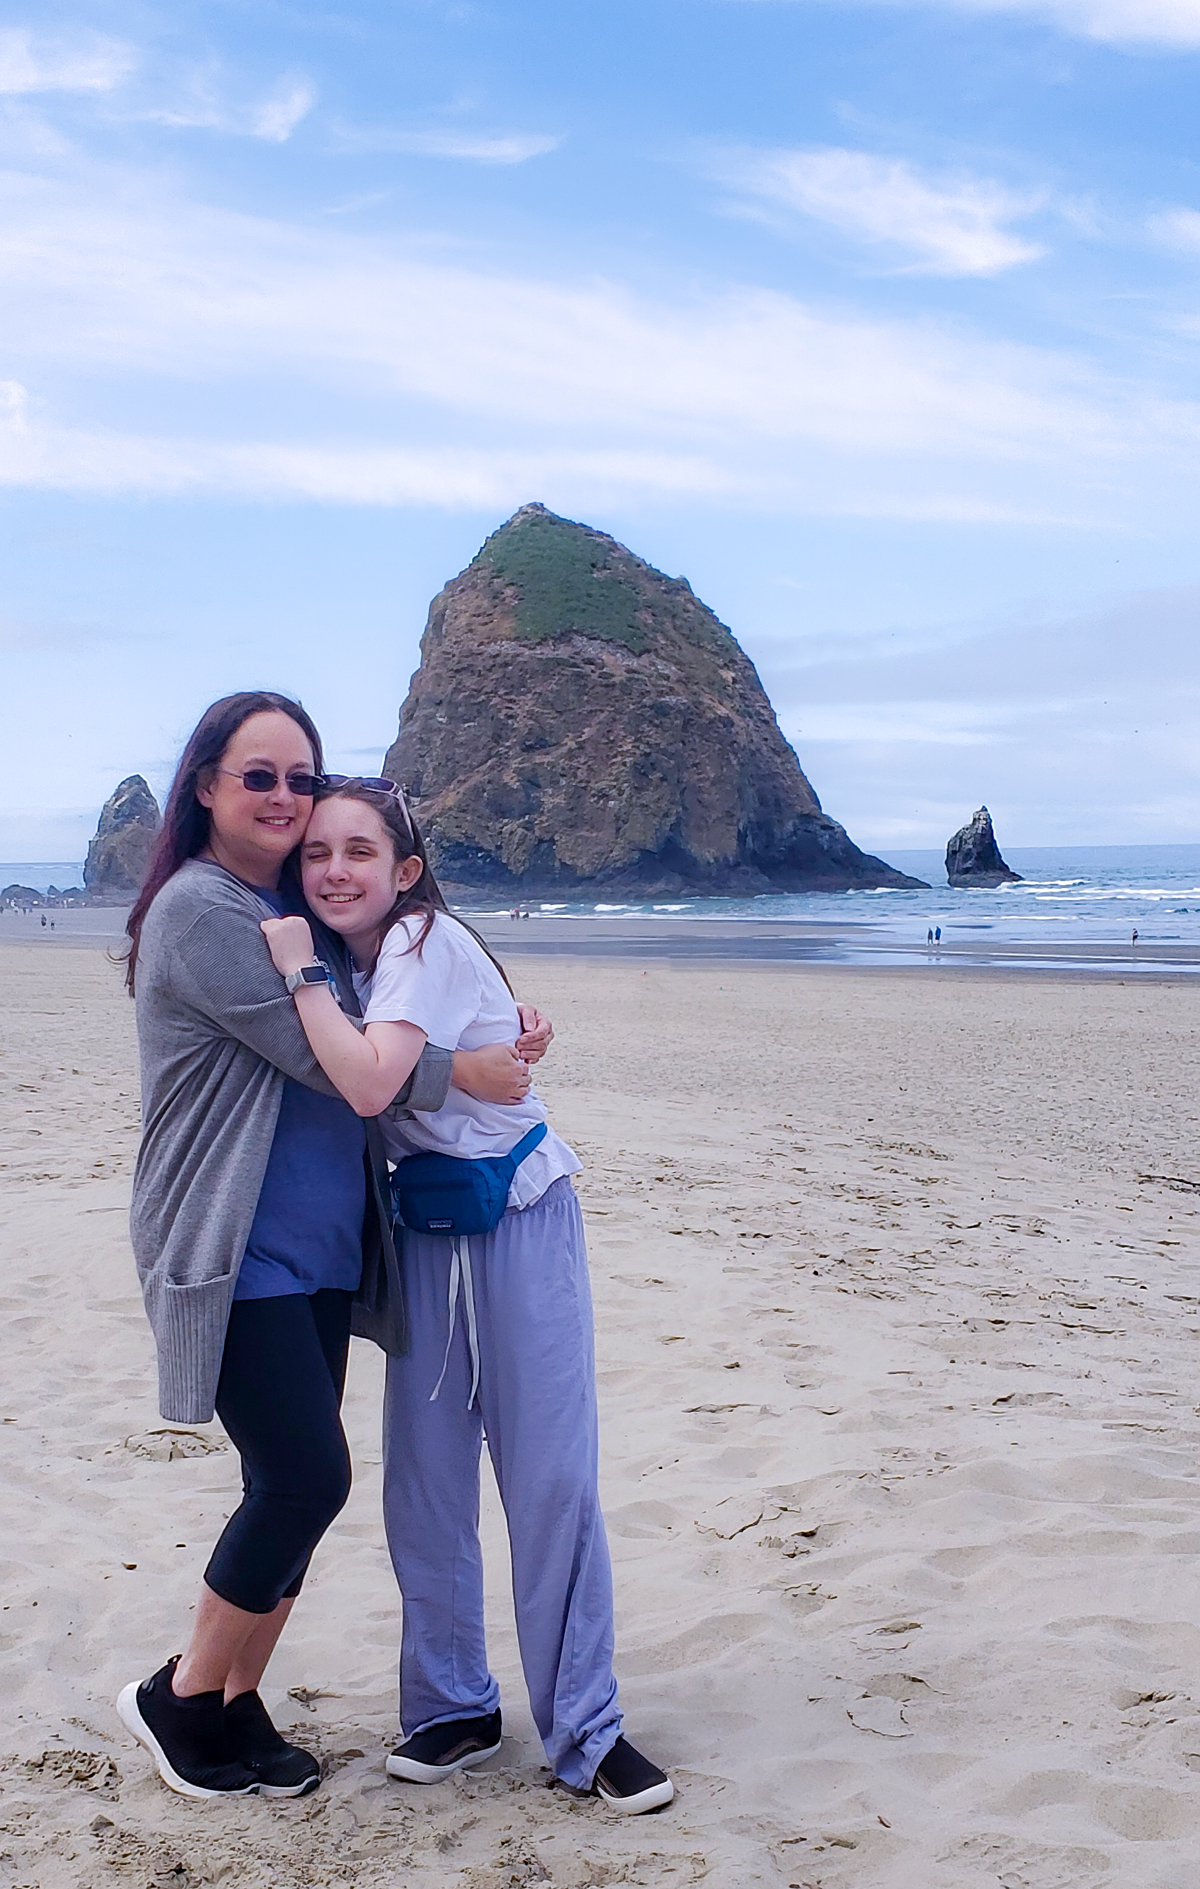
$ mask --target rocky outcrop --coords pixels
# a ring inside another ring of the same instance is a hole
[[[921,885],[857,848],[840,825],[825,814],[779,726],[752,664],[727,629],[680,578],[668,578],[604,534],[529,504],[490,537],[472,563],[434,599],[399,730],[383,768],[407,787],[437,870],[447,882],[523,895],[595,892],[642,896],[696,892],[734,894]]]
[[[140,888],[161,820],[159,809],[146,781],[138,774],[123,780],[103,807],[96,834],[89,847],[84,869],[85,887],[92,900],[103,901],[134,897]]]
[[[17,882],[0,889],[0,909],[28,910],[40,907],[56,908],[86,905],[90,902],[86,890],[80,887],[58,889],[52,884],[43,892]]]
[[[985,805],[976,812],[969,823],[959,830],[948,843],[946,853],[946,871],[950,886],[968,888],[988,888],[1011,882],[1021,882],[1021,877],[1006,865],[996,844],[991,817]]]

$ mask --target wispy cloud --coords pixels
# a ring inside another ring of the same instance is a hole
[[[1150,218],[1148,226],[1152,235],[1169,248],[1186,252],[1200,252],[1200,210],[1181,207],[1157,214]]]
[[[1200,0],[950,0],[962,10],[982,13],[1013,12],[1039,17],[1072,34],[1114,44],[1146,45],[1185,49],[1200,45]]]
[[[77,183],[0,179],[0,283],[9,370],[35,397],[11,390],[3,439],[3,481],[81,490],[214,490],[302,495],[347,503],[496,504],[538,493],[579,504],[613,493],[699,496],[793,512],[911,518],[1101,522],[1170,490],[1185,503],[1200,424],[1195,407],[1108,381],[1068,354],[998,343],[935,323],[876,318],[757,289],[653,298],[604,281],[571,282],[447,263],[410,244],[231,213],[148,193],[146,186],[89,172]],[[153,436],[122,416],[130,376],[152,394],[160,420]],[[88,411],[109,415],[82,428],[49,389],[63,383],[89,386]],[[253,378],[257,411],[277,418],[247,434],[244,391]],[[206,439],[196,438],[194,387],[205,384]],[[304,418],[337,410],[337,432]],[[1157,485],[1145,467],[1174,468]]]
[[[785,729],[821,782],[823,798],[864,842],[943,846],[948,835],[984,799],[998,819],[1001,844],[1194,839],[1200,769],[1200,586],[1138,591],[1086,615],[1001,620],[929,631],[892,656],[872,646],[829,648],[820,660],[797,664],[792,650],[757,652],[758,666]],[[896,809],[896,817],[880,820],[880,808]]]
[[[729,472],[702,456],[638,450],[578,450],[556,445],[523,449],[420,446],[382,447],[365,442],[213,441],[182,436],[160,437],[58,426],[28,416],[27,401],[0,413],[0,486],[109,495],[132,493],[178,496],[219,493],[249,498],[297,498],[353,505],[415,505],[454,510],[503,506],[520,502],[531,493],[565,487],[590,495],[729,496]]]
[[[1013,234],[1006,225],[1037,207],[1036,201],[1011,192],[992,181],[975,177],[920,171],[907,162],[853,150],[830,148],[725,152],[712,161],[712,174],[752,203],[817,219],[848,235],[910,256],[909,271],[950,276],[986,276],[1038,258],[1043,249]]]
[[[316,87],[304,75],[289,75],[279,82],[278,86],[250,112],[250,127],[254,135],[273,142],[284,143],[315,104],[318,95]]]
[[[550,153],[561,145],[562,139],[556,136],[518,133],[492,135],[473,133],[460,128],[408,129],[397,127],[358,127],[341,125],[336,128],[335,137],[337,148],[347,152],[370,152],[458,159],[490,164],[513,165]]]
[[[156,101],[131,111],[132,118],[173,128],[211,130],[235,136],[250,136],[283,144],[311,110],[318,97],[317,88],[305,74],[286,73],[263,96],[240,101],[230,97],[230,88],[224,76],[205,67],[194,67]]]
[[[1016,14],[1042,20],[1069,34],[1112,44],[1186,50],[1200,45],[1200,0],[928,0],[929,4],[978,15]],[[875,0],[879,4],[909,7],[921,4],[921,0]],[[862,0],[832,0],[832,4],[860,6]],[[762,4],[764,0],[750,0],[754,4]]]
[[[122,41],[86,32],[70,37],[36,35],[28,29],[0,28],[0,94],[13,95],[60,92],[77,93],[107,93],[120,84],[138,65],[136,50]]]

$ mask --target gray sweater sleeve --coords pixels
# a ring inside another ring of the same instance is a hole
[[[170,968],[171,983],[178,997],[211,1022],[221,1033],[234,1037],[291,1078],[326,1095],[339,1094],[315,1058],[293,1002],[273,964],[254,910],[222,904],[207,907],[177,939]],[[443,1105],[450,1085],[453,1063],[452,1052],[428,1044],[407,1083],[393,1103],[434,1112]]]

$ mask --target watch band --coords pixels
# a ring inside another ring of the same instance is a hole
[[[289,994],[294,994],[297,989],[306,985],[315,985],[326,983],[332,987],[332,978],[327,966],[318,959],[314,962],[288,974],[284,978],[285,986]]]

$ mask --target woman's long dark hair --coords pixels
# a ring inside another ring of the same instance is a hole
[[[125,926],[130,942],[126,965],[126,984],[131,995],[134,991],[137,959],[144,919],[155,896],[186,860],[200,854],[210,842],[210,812],[197,800],[197,788],[206,787],[239,727],[257,713],[280,712],[290,717],[306,736],[312,749],[314,772],[324,772],[321,741],[314,723],[300,704],[281,694],[265,691],[245,691],[220,699],[207,709],[183,750],[165,807],[162,826],[149,861],[144,882]]]
[[[421,861],[422,871],[415,883],[400,895],[384,919],[380,932],[380,944],[389,930],[402,919],[419,914],[423,917],[421,929],[407,950],[419,953],[439,913],[461,926],[475,939],[498,971],[510,993],[512,988],[504,968],[481,936],[448,907],[428,860],[424,841],[407,805],[400,795],[371,787],[356,778],[319,794],[318,803],[334,798],[344,798],[362,802],[377,812],[391,840],[397,863],[414,856]]]

